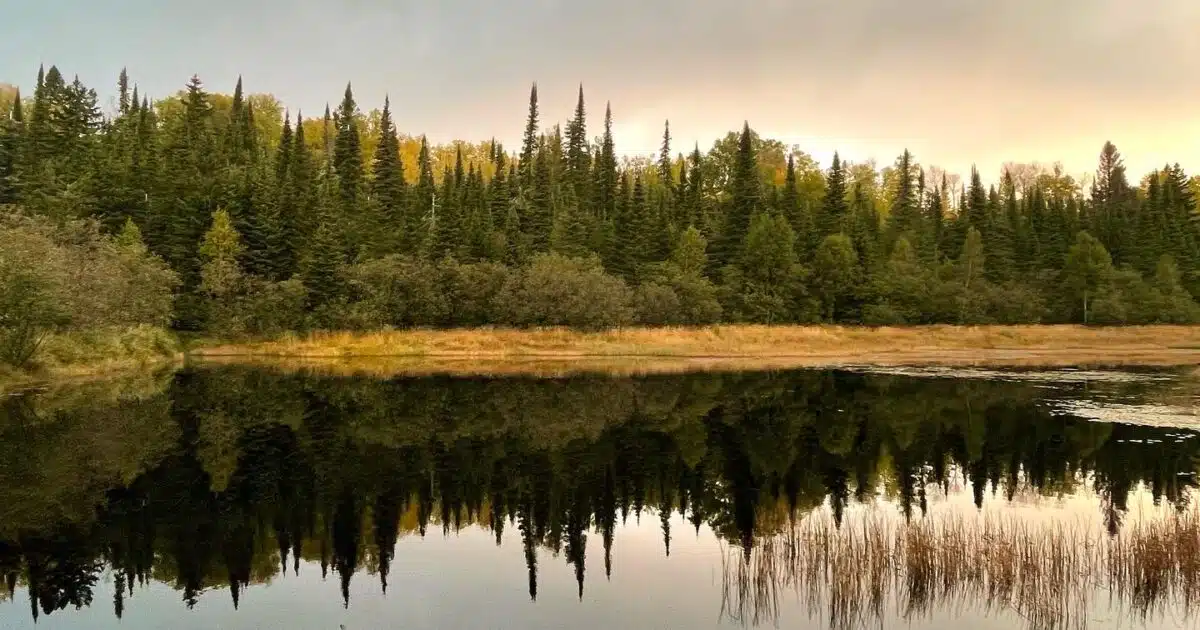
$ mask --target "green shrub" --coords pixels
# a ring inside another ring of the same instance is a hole
[[[520,326],[566,326],[591,330],[615,327],[630,323],[633,317],[630,292],[624,281],[605,274],[597,258],[570,258],[555,254],[542,254],[534,257],[528,266],[512,277],[497,297],[497,311],[505,321]]]
[[[131,222],[117,239],[103,235],[96,221],[72,221],[55,223],[43,217],[28,216],[19,212],[0,213],[0,361],[19,367],[31,361],[48,335],[56,331],[121,328],[142,325],[160,326],[168,323],[172,305],[172,292],[178,283],[177,277],[162,260],[148,252]]]
[[[682,323],[682,311],[680,299],[672,288],[654,282],[650,282],[637,287],[633,294],[633,305],[635,321],[639,324],[650,326],[657,326],[676,325]]]

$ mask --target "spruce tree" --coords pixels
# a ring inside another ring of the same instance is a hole
[[[533,181],[535,169],[535,156],[538,151],[539,143],[539,121],[537,85],[535,81],[531,87],[529,103],[529,110],[524,133],[519,165],[521,179],[520,184],[522,188],[530,187]]]
[[[568,123],[566,140],[567,182],[574,204],[581,210],[590,209],[591,160],[586,129],[586,113],[583,88],[580,84],[578,98],[573,118]]]
[[[487,201],[489,208],[489,213],[494,224],[501,228],[501,232],[506,234],[505,225],[511,205],[511,196],[507,174],[507,169],[505,155],[498,151],[494,157],[495,167],[495,174],[487,186]]]
[[[21,153],[22,141],[24,134],[24,122],[19,89],[15,94],[10,112],[0,112],[0,206],[17,203],[17,174],[18,158]]]
[[[846,173],[838,153],[835,151],[826,182],[826,191],[817,226],[818,237],[823,238],[828,235],[843,231],[848,211],[846,199],[847,193],[847,184]]]
[[[606,109],[603,134],[599,153],[597,157],[594,174],[594,211],[601,220],[611,220],[614,216],[618,183],[617,164],[612,133],[612,113],[610,104]]]
[[[123,67],[119,75],[118,82],[118,113],[122,115],[128,113],[130,106],[129,79],[126,67]],[[133,99],[136,107],[136,95]]]
[[[357,107],[353,97],[351,86],[348,82],[340,107],[337,112],[337,131],[333,154],[333,168],[338,178],[340,195],[342,206],[341,210],[347,217],[353,217],[357,214],[360,189],[363,179],[362,155],[357,123]]]
[[[434,219],[433,242],[430,248],[430,257],[436,260],[448,257],[458,257],[462,238],[462,216],[459,196],[457,190],[457,179],[466,175],[453,172],[447,167],[443,174],[442,185],[435,198],[433,215]],[[462,169],[461,152],[455,172]]]
[[[887,222],[887,240],[886,247],[890,248],[897,238],[903,236],[911,242],[916,241],[921,231],[921,216],[920,201],[914,188],[913,174],[914,166],[910,152],[906,149],[895,163],[896,179],[894,196]]]
[[[760,207],[762,194],[753,136],[747,121],[740,135],[730,180],[730,201],[725,223],[719,241],[720,246],[714,253],[715,263],[721,266],[736,263],[737,253],[749,227],[750,218]]]
[[[177,325],[186,329],[196,327],[201,319],[200,305],[189,298],[188,294],[197,288],[200,281],[199,266],[195,254],[197,245],[206,227],[207,221],[214,211],[212,191],[217,187],[216,139],[213,128],[212,109],[208,95],[198,77],[193,76],[188,84],[180,119],[170,122],[162,161],[164,173],[160,180],[163,193],[161,210],[153,214],[164,218],[162,255],[180,275],[185,296],[181,300],[177,309]]]
[[[242,77],[239,76],[236,84],[231,106],[229,123],[227,125],[223,142],[226,160],[233,166],[244,166],[253,161],[256,155],[256,132],[254,128],[251,107],[245,98]]]
[[[379,124],[379,137],[372,163],[369,194],[378,219],[381,232],[377,237],[387,252],[399,250],[404,240],[404,234],[415,228],[406,222],[407,213],[406,184],[402,159],[400,155],[399,142],[390,110],[390,99],[386,96]]]
[[[926,261],[933,264],[939,263],[945,255],[946,230],[945,225],[946,219],[944,202],[947,183],[944,173],[941,182],[932,189],[927,206],[926,221],[928,236],[924,251]]]
[[[426,138],[422,136],[420,150],[418,156],[418,180],[410,198],[410,205],[408,225],[413,226],[406,234],[408,241],[405,250],[411,252],[421,251],[428,243],[428,239],[432,236],[430,229],[433,218],[434,202],[436,191],[433,176],[431,158]]]
[[[660,183],[669,191],[673,192],[675,183],[673,177],[673,172],[671,160],[671,138],[669,120],[664,122],[664,131],[661,145],[659,153],[658,172]]]
[[[294,262],[291,269],[282,269],[283,275],[290,277],[298,270],[298,262],[309,249],[309,241],[314,233],[319,222],[317,203],[316,170],[310,151],[306,143],[302,112],[298,112],[292,145],[290,170],[287,184],[291,201],[292,228],[290,232],[292,257]]]
[[[705,232],[711,233],[705,201],[704,159],[697,143],[691,155],[691,167],[686,198],[687,212],[691,220],[691,224]]]
[[[326,222],[322,222],[316,229],[307,254],[301,264],[300,271],[300,278],[306,290],[307,307],[312,310],[334,303],[341,294],[341,284],[338,271],[342,258],[339,248],[339,239],[335,230]]]
[[[549,250],[550,238],[554,215],[551,169],[552,155],[544,138],[534,159],[534,165],[532,186],[526,191],[528,195],[526,212],[521,218],[522,227],[532,253],[541,253]]]
[[[1092,235],[1103,243],[1117,263],[1130,262],[1127,241],[1131,237],[1134,194],[1128,182],[1122,158],[1114,143],[1106,142],[1102,149],[1092,191],[1091,204],[1086,214],[1084,226]]]

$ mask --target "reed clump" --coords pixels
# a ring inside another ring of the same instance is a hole
[[[781,598],[787,593],[796,593],[811,615],[823,615],[835,629],[877,626],[890,616],[908,621],[930,616],[939,611],[981,610],[990,614],[1010,611],[1032,630],[1086,629],[1089,615],[1106,600],[1122,616],[1146,619],[1170,612],[1189,619],[1200,597],[1200,510],[1167,513],[1130,524],[1111,537],[1101,527],[1070,521],[1030,521],[1009,515],[954,513],[929,517],[907,524],[871,511],[838,528],[828,513],[818,512],[792,523],[784,532],[760,539],[747,557],[741,548],[727,550],[723,564],[723,615],[750,625],[778,620]]]

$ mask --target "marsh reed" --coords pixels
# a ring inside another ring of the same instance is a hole
[[[819,511],[793,522],[780,533],[759,539],[748,557],[739,546],[728,548],[723,556],[723,616],[750,626],[777,622],[784,597],[798,597],[811,616],[822,615],[834,629],[880,627],[886,619],[918,620],[940,612],[982,611],[988,614],[1014,613],[1031,630],[1086,629],[1089,615],[1105,604],[1122,619],[1148,619],[1170,612],[1189,619],[1200,600],[1200,508],[1180,512],[1168,511],[1129,524],[1113,537],[1094,524],[1064,520],[1027,520],[1015,515],[955,511],[905,523],[878,510],[867,510],[837,527],[828,512]]]

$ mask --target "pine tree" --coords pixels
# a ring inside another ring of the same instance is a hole
[[[591,163],[586,128],[586,113],[583,88],[580,84],[575,112],[567,127],[567,147],[566,151],[567,171],[567,182],[575,205],[582,211],[590,208]]]
[[[807,253],[809,252],[809,241],[812,230],[808,215],[800,205],[800,192],[798,183],[796,179],[796,155],[787,154],[787,171],[784,181],[784,189],[779,200],[781,213],[787,220],[787,224],[792,227],[792,231],[797,237],[797,246]]]
[[[944,173],[940,185],[934,187],[929,197],[929,201],[927,205],[927,212],[926,223],[929,237],[925,246],[926,261],[933,264],[939,263],[945,255],[946,250],[945,207],[945,196],[947,188],[946,177]]]
[[[431,158],[426,138],[422,136],[420,150],[418,156],[418,180],[410,198],[409,225],[414,226],[406,234],[408,241],[404,249],[410,252],[419,251],[426,247],[431,236],[430,227],[433,219],[434,201],[436,193],[432,169]]]
[[[236,84],[231,106],[229,123],[226,129],[224,140],[226,158],[232,166],[244,166],[252,162],[256,156],[256,132],[253,125],[253,117],[250,104],[245,100],[242,77],[239,76]]]
[[[895,163],[896,175],[895,194],[887,221],[887,237],[888,241],[885,245],[889,248],[896,239],[902,236],[913,242],[921,232],[921,216],[920,201],[914,188],[913,175],[914,166],[910,152],[906,149]]]
[[[379,229],[383,232],[378,238],[386,251],[398,251],[404,240],[404,234],[415,228],[406,221],[407,214],[406,184],[402,159],[400,155],[399,142],[390,110],[390,99],[386,96],[379,124],[379,137],[372,163],[372,175],[369,188],[369,194],[379,221]]]
[[[664,123],[664,130],[661,147],[659,152],[658,171],[660,183],[669,191],[673,192],[675,183],[673,177],[673,172],[671,160],[671,138],[669,120]]]
[[[697,143],[690,158],[692,164],[686,197],[687,214],[691,219],[690,224],[711,234],[705,200],[704,160]]]
[[[495,174],[487,187],[487,201],[489,208],[489,213],[494,224],[498,224],[506,235],[505,225],[511,205],[511,195],[507,175],[507,168],[505,156],[502,152],[497,152],[494,157],[495,167]]]
[[[16,203],[18,186],[17,177],[18,158],[22,150],[22,142],[24,134],[24,121],[19,89],[15,94],[10,112],[0,112],[0,206]]]
[[[187,87],[181,116],[168,124],[163,155],[162,198],[161,208],[153,214],[163,217],[162,238],[162,254],[181,277],[184,295],[177,310],[177,325],[186,329],[198,325],[202,316],[199,305],[185,295],[196,289],[200,282],[199,266],[195,254],[197,245],[215,208],[213,194],[218,186],[216,145],[211,104],[199,78],[193,76]]]
[[[123,67],[119,75],[118,82],[118,112],[122,115],[127,114],[130,108],[129,80],[127,68]],[[134,101],[136,104],[136,97]]]
[[[362,154],[356,119],[358,114],[351,87],[348,82],[342,102],[337,111],[337,133],[334,145],[333,166],[338,178],[342,212],[349,217],[354,217],[358,210],[358,198],[363,178]]]
[[[529,109],[526,126],[524,133],[519,165],[521,179],[520,184],[522,188],[529,188],[533,181],[535,169],[535,155],[538,151],[539,145],[539,123],[537,82],[531,86],[529,105]]]
[[[1102,149],[1092,191],[1091,205],[1085,216],[1084,227],[1107,248],[1113,259],[1119,263],[1125,263],[1128,256],[1126,239],[1130,238],[1133,194],[1128,182],[1122,157],[1114,144],[1107,141]]]
[[[532,252],[537,253],[549,251],[550,237],[554,215],[552,192],[551,165],[552,156],[544,140],[540,146],[534,161],[533,179],[529,197],[527,213],[522,218],[521,222]]]
[[[462,216],[457,186],[458,178],[464,178],[465,174],[453,172],[447,167],[443,175],[441,188],[435,197],[433,242],[430,249],[430,257],[436,260],[448,257],[459,257],[462,240]],[[461,153],[455,171],[462,170]]]
[[[715,263],[721,266],[735,263],[737,259],[737,252],[747,233],[750,219],[760,207],[762,194],[757,161],[752,133],[747,121],[744,126],[740,136],[730,182],[730,205],[719,242],[720,246],[714,253]]]
[[[341,292],[341,284],[338,271],[342,258],[339,248],[339,239],[334,229],[327,222],[322,222],[316,229],[308,252],[300,267],[300,278],[306,290],[307,305],[310,310],[317,309],[333,303],[337,300]]]
[[[597,157],[594,174],[594,212],[602,220],[611,220],[614,215],[618,183],[617,164],[612,133],[612,113],[610,104],[606,109],[603,133],[599,155]]]
[[[961,249],[965,241],[967,234],[972,227],[980,232],[985,240],[988,236],[988,207],[987,192],[982,183],[978,170],[973,166],[970,181],[970,188],[962,193],[962,200],[963,209],[955,221],[955,242],[951,243],[952,249]]]
[[[635,276],[642,266],[656,260],[656,240],[658,227],[649,200],[649,195],[640,173],[634,176],[631,202],[627,219],[628,227],[626,235],[631,241],[625,253],[629,258],[630,273]]]
[[[817,223],[817,235],[820,239],[825,236],[843,231],[848,211],[848,207],[846,202],[847,186],[846,173],[838,153],[835,152],[826,181],[826,191],[819,219]]]
[[[312,237],[320,220],[317,204],[316,169],[309,149],[306,143],[302,112],[298,112],[291,150],[291,162],[288,180],[289,195],[292,201],[292,222],[293,227],[290,231],[292,259],[291,268],[280,269],[284,277],[290,277],[298,271],[299,260],[309,251],[309,241]]]

